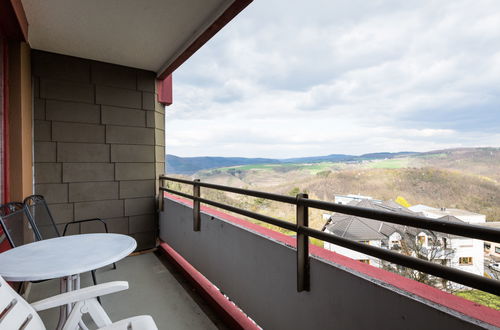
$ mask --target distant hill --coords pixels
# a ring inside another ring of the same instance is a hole
[[[396,153],[382,152],[380,153],[371,153],[358,156],[354,155],[338,154],[334,154],[323,156],[318,156],[282,159],[258,158],[228,157],[180,157],[168,154],[166,155],[167,173],[174,174],[193,174],[199,171],[218,168],[246,165],[273,164],[298,164],[328,162],[343,162],[369,160],[382,159],[390,159],[404,156],[417,155],[420,153],[412,152],[398,152]]]
[[[271,159],[256,159],[242,158],[200,157],[203,161],[198,168],[223,164],[222,167],[202,170],[193,175],[189,173],[181,176],[190,179],[195,177],[207,182],[281,194],[292,195],[298,191],[307,192],[311,198],[329,201],[333,201],[335,194],[359,194],[371,196],[376,199],[393,200],[402,195],[410,204],[424,204],[435,207],[460,208],[487,215],[487,221],[500,221],[500,148],[458,148],[419,153],[381,153],[358,156],[338,155],[299,158],[283,160]],[[206,190],[207,198],[214,198],[220,201],[290,221],[295,218],[295,209],[288,205],[264,202],[238,196]],[[324,223],[321,211],[311,211],[310,222],[314,228],[321,228]],[[186,162],[188,170],[193,171],[192,162],[196,162],[196,158],[191,158]],[[177,161],[182,161],[187,159],[178,157]]]
[[[269,164],[278,163],[280,162],[274,159],[258,158],[227,157],[180,157],[166,154],[167,173],[172,174],[193,174],[201,170],[241,165],[260,164]]]

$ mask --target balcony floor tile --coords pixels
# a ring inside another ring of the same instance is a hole
[[[117,263],[117,269],[113,270],[111,266],[99,269],[96,276],[98,283],[120,280],[125,280],[129,282],[129,290],[102,297],[102,304],[113,322],[132,316],[147,314],[153,317],[159,329],[214,329],[218,328],[205,313],[208,307],[198,304],[200,299],[186,291],[186,284],[182,285],[175,276],[175,272],[171,272],[159,258],[153,253],[127,257]],[[44,282],[32,284],[28,301],[33,302],[57,294],[59,290],[59,280],[51,280]],[[59,310],[53,309],[39,313],[48,329],[55,329],[57,322]],[[81,282],[83,287],[92,285],[90,273],[82,274]]]

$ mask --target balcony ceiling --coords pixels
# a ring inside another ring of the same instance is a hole
[[[203,33],[235,3],[243,1],[235,0],[153,0],[142,1],[134,0],[22,0],[29,26],[28,40],[32,48],[52,52],[122,65],[154,71],[160,75],[170,68]]]

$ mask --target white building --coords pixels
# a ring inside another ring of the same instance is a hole
[[[461,270],[477,274],[482,276],[484,273],[484,240],[479,240],[456,236],[452,236],[450,240],[450,248],[456,251],[450,261],[450,266]],[[435,208],[420,204],[409,207],[410,210],[421,213],[425,216],[430,218],[457,222],[461,221],[471,224],[483,224],[487,221],[485,215],[472,212],[465,210],[453,208]]]
[[[484,275],[484,245],[483,241],[448,234],[440,233],[364,218],[336,213],[332,215],[323,228],[325,232],[367,244],[393,250],[412,255],[426,256],[428,260],[458,269],[480,275]],[[462,210],[452,209],[445,211],[420,205],[413,211],[391,201],[383,202],[367,199],[363,199],[359,201],[351,201],[349,205],[413,215],[424,215],[436,219],[460,223],[460,222],[479,223],[485,216]],[[382,267],[383,263],[379,259],[329,243],[325,243],[324,248],[377,267]]]
[[[486,256],[488,256],[491,260],[492,261],[496,262],[500,262],[500,243],[494,242],[485,241],[484,246],[485,257]],[[495,221],[497,222],[487,222],[481,225],[492,228],[500,229],[500,221]]]
[[[374,200],[372,197],[368,196],[352,194],[347,194],[349,195],[335,195],[334,202],[338,204],[348,204],[354,201],[359,201],[367,199],[368,200],[372,200],[380,202],[382,202],[378,200]]]
[[[348,215],[337,213],[333,213],[323,228],[323,231],[345,238],[366,244],[379,247],[397,249],[400,244],[404,230],[404,226],[400,226],[399,231],[395,228],[398,226],[375,220]],[[392,211],[407,214],[415,214],[394,202],[384,202],[370,198],[351,199],[348,205],[375,209],[385,211]],[[382,266],[380,259],[369,256],[325,241],[324,248],[338,253],[359,261],[378,267]],[[358,197],[359,195],[350,195],[342,197],[354,196]]]
[[[472,212],[465,210],[453,208],[434,208],[426,205],[418,204],[419,205],[410,206],[408,209],[415,212],[419,212],[427,217],[436,219],[441,218],[447,216],[452,216],[467,223],[472,224],[480,224],[486,222],[486,217],[485,215]]]

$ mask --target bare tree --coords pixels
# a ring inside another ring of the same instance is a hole
[[[448,241],[447,237],[439,237],[434,233],[426,230],[425,235],[419,235],[418,230],[412,231],[405,230],[401,235],[401,239],[397,244],[393,244],[389,248],[405,255],[410,256],[431,262],[447,266],[454,252],[452,249],[447,246]],[[432,275],[416,270],[384,261],[382,264],[383,268],[419,282],[450,291],[452,287],[448,281]]]

